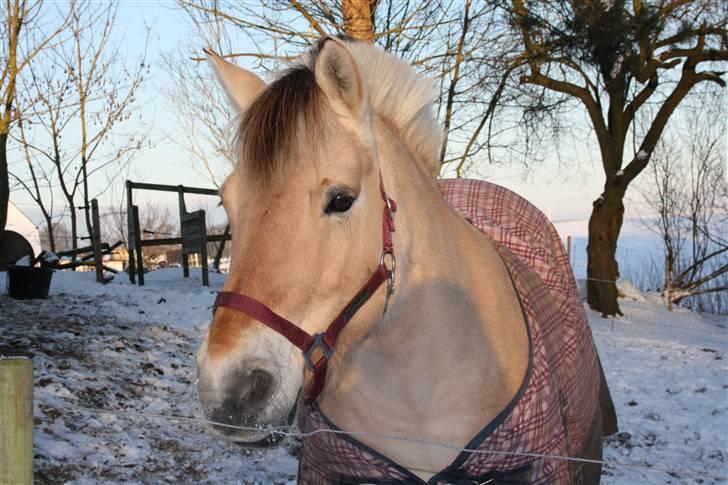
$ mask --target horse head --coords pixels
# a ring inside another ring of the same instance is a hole
[[[310,335],[321,333],[377,269],[382,255],[383,224],[382,216],[387,200],[382,197],[377,141],[372,126],[371,106],[362,71],[347,42],[327,38],[268,86],[254,75],[209,52],[207,56],[240,118],[237,140],[238,164],[219,190],[232,232],[231,269],[223,289],[224,293],[248,295]],[[223,306],[217,310],[197,355],[200,400],[208,418],[222,425],[217,429],[234,440],[253,442],[265,437],[267,433],[233,428],[283,425],[289,420],[301,390],[310,387],[312,372],[307,371],[304,356],[291,342],[255,318]],[[358,311],[345,340],[336,344],[340,348],[367,332],[385,307],[386,290],[380,290]]]

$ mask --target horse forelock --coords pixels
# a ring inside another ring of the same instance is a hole
[[[296,158],[298,145],[300,141],[299,131],[301,124],[312,134],[321,132],[323,124],[321,101],[323,96],[316,83],[313,71],[307,65],[298,65],[288,70],[261,93],[243,114],[237,134],[239,153],[246,165],[248,172],[261,181],[268,180],[289,161]],[[319,137],[308,137],[315,140]]]
[[[325,96],[316,83],[314,67],[323,42],[319,42],[300,57],[298,63],[286,70],[257,97],[243,114],[237,134],[238,151],[250,174],[262,181],[269,180],[283,168],[300,156],[302,147],[309,147],[323,138],[325,123]],[[397,131],[403,142],[435,173],[439,167],[438,155],[442,131],[436,122],[433,111],[434,91],[430,80],[423,78],[406,62],[371,44],[344,39],[354,53],[363,74],[371,110],[376,115],[388,121]]]

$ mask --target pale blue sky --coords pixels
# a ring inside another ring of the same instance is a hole
[[[172,2],[141,2],[125,1],[120,4],[118,34],[131,56],[142,48],[146,25],[150,27],[149,60],[152,66],[151,75],[139,96],[142,121],[126,127],[123,131],[142,130],[149,132],[154,147],[145,151],[136,159],[130,174],[131,179],[145,182],[207,186],[212,186],[194,167],[188,153],[173,140],[182,140],[176,124],[173,108],[161,93],[171,81],[161,62],[161,56],[186,45],[196,49],[202,47],[201,40],[195,40],[193,29],[185,14],[177,9]],[[585,151],[586,146],[576,143],[572,151],[566,158],[575,159],[580,152],[581,163],[558,162],[554,156],[548,162],[524,175],[523,167],[480,164],[476,171],[478,176],[511,188],[533,202],[556,221],[588,218],[593,200],[601,193],[602,185],[601,169],[596,154]],[[39,213],[28,196],[16,190],[10,197],[21,209],[37,221]],[[118,180],[113,188],[100,196],[102,206],[110,204],[112,196],[117,198],[123,189],[123,180]],[[175,197],[162,197],[170,205],[175,204]],[[210,200],[208,208],[214,205]],[[199,47],[193,44],[200,41]]]

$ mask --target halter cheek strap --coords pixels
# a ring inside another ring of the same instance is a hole
[[[313,372],[313,382],[306,398],[306,404],[313,402],[323,390],[328,362],[333,352],[338,336],[357,311],[364,305],[384,282],[388,282],[384,311],[386,312],[389,300],[394,291],[394,279],[396,264],[393,247],[394,220],[393,215],[397,209],[395,201],[386,195],[380,171],[380,192],[384,202],[383,221],[383,246],[379,264],[363,287],[347,304],[330,324],[325,332],[312,335],[278,314],[259,301],[249,296],[233,292],[219,292],[213,307],[213,316],[218,308],[223,307],[241,312],[262,323],[283,336],[302,351],[307,368]],[[319,353],[319,358],[313,355]]]

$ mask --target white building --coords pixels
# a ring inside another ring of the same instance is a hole
[[[27,239],[30,243],[36,256],[40,253],[41,249],[39,229],[30,219],[11,202],[10,201],[8,211],[8,217],[5,230],[13,231],[18,233]]]

